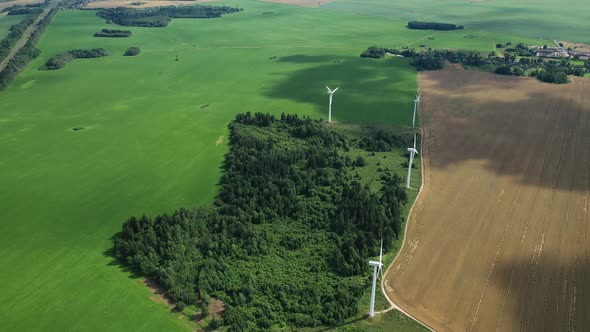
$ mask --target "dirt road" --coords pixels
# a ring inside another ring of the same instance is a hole
[[[407,243],[386,277],[385,289],[398,306],[438,331],[590,331],[590,261],[588,255],[590,247],[588,213],[590,182],[590,93],[590,80],[577,78],[567,86],[545,84],[529,78],[516,78],[469,71],[440,71],[420,74],[419,81],[422,98],[420,114],[424,131],[424,190],[414,208],[408,228]]]
[[[50,10],[57,6],[58,1],[52,1],[44,10],[26,30],[22,37],[12,49],[8,56],[0,63],[0,72],[4,69],[8,63],[14,56],[26,43],[30,37],[32,33],[36,30],[40,21],[46,17]]]

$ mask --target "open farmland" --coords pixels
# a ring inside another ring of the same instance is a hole
[[[386,278],[386,289],[395,302],[412,315],[437,330],[514,331],[586,331],[590,329],[589,266],[588,207],[590,203],[590,97],[587,93],[590,81],[576,77],[567,87],[544,84],[528,78],[519,79],[465,71],[439,71],[419,75],[419,84],[423,97],[421,117],[425,133],[424,143],[425,187],[411,217],[405,246]]]
[[[464,38],[466,34],[478,35],[479,31],[440,33],[428,40],[432,32],[407,30],[404,22],[347,13],[253,1],[231,2],[245,8],[243,12],[216,19],[175,19],[165,28],[124,27],[132,31],[130,38],[93,38],[93,34],[102,29],[119,28],[95,16],[93,11],[60,11],[38,45],[42,52],[0,95],[0,243],[0,264],[4,267],[0,280],[5,290],[0,294],[0,329],[10,331],[55,330],[163,331],[196,329],[189,319],[173,313],[135,275],[117,265],[110,256],[111,238],[131,215],[167,213],[179,208],[210,205],[218,192],[223,157],[227,150],[227,123],[241,112],[297,113],[315,118],[326,117],[327,99],[325,84],[342,86],[334,100],[334,119],[338,122],[408,125],[411,119],[412,99],[416,89],[416,75],[408,59],[390,58],[376,61],[358,58],[361,51],[372,44],[394,47],[419,43],[439,43],[448,47],[490,51],[497,42],[535,40],[496,33],[473,39]],[[74,49],[89,49],[103,47],[113,54],[95,59],[77,59],[57,71],[38,71],[49,57]],[[129,46],[142,48],[136,58],[122,55]]]
[[[590,37],[587,33],[587,23],[590,18],[588,10],[588,2],[584,0],[572,0],[565,3],[552,0],[523,0],[519,1],[505,0],[482,1],[446,0],[416,0],[412,1],[390,0],[338,0],[321,7],[333,10],[351,12],[368,15],[382,16],[409,21],[413,20],[432,21],[455,23],[473,29],[484,29],[528,36],[551,39],[560,39],[581,42],[590,43]]]

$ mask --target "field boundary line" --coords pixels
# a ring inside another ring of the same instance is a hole
[[[423,159],[421,165],[421,185],[418,194],[411,207],[408,213],[404,229],[404,234],[401,246],[396,255],[386,270],[384,274],[386,277],[396,261],[399,257],[406,244],[408,226],[410,222],[410,217],[423,191],[425,181],[424,179],[425,175],[424,171],[425,167]],[[434,332],[435,330],[423,322],[413,316],[394,303],[385,290],[385,278],[381,278],[381,290],[384,296],[389,303],[390,307],[375,313],[382,314],[386,313],[392,310],[396,310],[419,324],[423,327],[429,330]],[[421,136],[420,147],[421,151],[423,151],[424,141],[424,130],[421,128],[417,128],[420,132]],[[423,156],[424,159],[424,153]]]

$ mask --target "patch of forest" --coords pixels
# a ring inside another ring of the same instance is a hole
[[[123,38],[131,36],[132,32],[129,30],[125,30],[107,29],[103,29],[100,31],[95,33],[93,37],[108,37],[119,38]]]
[[[362,52],[360,56],[368,58],[383,58],[387,53],[412,58],[411,65],[419,71],[428,70],[439,70],[444,68],[445,62],[456,63],[466,66],[480,68],[487,66],[493,68],[492,72],[503,75],[535,77],[544,82],[558,84],[568,83],[568,75],[583,77],[590,72],[590,59],[581,64],[564,59],[554,60],[548,60],[538,57],[517,55],[521,54],[530,54],[531,52],[526,45],[520,43],[500,56],[495,52],[491,52],[485,56],[478,52],[447,50],[443,49],[437,50],[418,51],[406,48],[402,49],[384,48],[373,46]]]
[[[110,52],[102,48],[89,49],[91,50],[79,49],[71,50],[67,52],[56,55],[48,59],[44,65],[39,68],[39,70],[57,70],[63,68],[66,64],[75,59],[82,58],[97,58],[110,55]]]
[[[36,46],[41,37],[55,16],[58,12],[58,8],[52,8],[45,18],[40,21],[38,26],[32,34],[27,42],[15,55],[8,63],[6,67],[0,72],[0,89],[7,87],[11,80],[18,75],[18,73],[28,65],[30,61],[39,56],[41,52]]]
[[[464,29],[464,26],[458,26],[455,24],[433,22],[411,21],[407,23],[407,25],[409,29],[429,30],[440,30],[444,31],[453,30],[460,30]]]
[[[214,319],[213,326],[227,325],[230,331],[251,331],[276,327],[308,327],[337,324],[358,313],[358,302],[370,282],[369,258],[378,255],[380,238],[387,251],[401,231],[404,218],[401,213],[408,197],[401,184],[403,179],[396,174],[382,173],[380,189],[375,191],[361,184],[358,175],[352,176],[351,168],[364,165],[352,165],[346,151],[361,145],[379,151],[389,149],[400,140],[384,133],[353,140],[327,129],[324,123],[292,115],[282,115],[279,120],[270,114],[237,114],[230,124],[230,152],[226,155],[220,193],[212,207],[189,210],[181,209],[170,215],[133,217],[126,221],[114,240],[113,253],[116,258],[142,275],[158,282],[181,311],[185,306],[198,304],[204,308],[212,295],[226,303],[223,319]]]
[[[122,7],[103,9],[97,12],[98,16],[107,20],[107,23],[113,23],[125,26],[152,27],[164,27],[168,25],[172,18],[216,18],[226,14],[242,11],[243,9],[235,7],[223,6],[190,5],[192,6],[175,6],[157,7],[141,9],[127,8]]]

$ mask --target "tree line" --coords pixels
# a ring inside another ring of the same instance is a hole
[[[42,12],[41,8],[42,4],[40,3],[36,3],[38,4],[15,5],[11,5],[13,6],[3,8],[0,12],[1,13],[7,12],[7,15],[19,15],[38,14]]]
[[[125,51],[124,56],[135,56],[139,54],[141,52],[140,48],[136,47],[130,47]]]
[[[445,31],[450,30],[460,30],[464,29],[464,26],[458,26],[455,24],[443,23],[433,22],[411,21],[406,25],[411,29],[430,30],[441,30]]]
[[[5,38],[0,41],[0,61],[4,60],[10,53],[14,45],[21,39],[24,34],[26,30],[36,19],[37,15],[28,15],[20,22],[11,26],[8,34]]]
[[[121,7],[104,9],[97,12],[97,16],[106,19],[108,23],[111,22],[125,26],[152,27],[164,27],[168,25],[172,18],[216,18],[226,14],[242,11],[243,9],[234,7],[224,6],[216,6],[193,5],[189,6],[175,6],[157,7],[142,9],[138,9]]]
[[[16,77],[20,71],[26,67],[30,62],[32,60],[40,55],[41,51],[35,47],[39,40],[59,10],[56,8],[52,8],[46,17],[41,20],[36,30],[31,35],[27,42],[15,55],[8,63],[6,67],[0,72],[0,89],[7,87],[14,77]]]
[[[590,60],[586,60],[583,64],[576,64],[566,59],[556,60],[546,60],[537,57],[521,56],[517,54],[530,54],[531,52],[526,45],[520,43],[511,49],[515,51],[506,50],[504,54],[500,56],[494,52],[490,52],[487,57],[478,52],[462,51],[441,49],[437,50],[417,51],[413,49],[404,48],[400,49],[384,48],[373,46],[362,52],[361,57],[381,58],[387,53],[400,55],[413,58],[411,63],[418,71],[429,70],[439,70],[444,68],[445,62],[458,63],[467,66],[479,67],[488,66],[492,67],[492,71],[497,74],[515,76],[526,76],[535,77],[541,81],[549,83],[560,84],[568,82],[567,75],[583,76],[590,71]]]
[[[125,30],[107,29],[103,29],[100,31],[95,33],[93,37],[106,37],[123,38],[131,36],[132,32],[129,30]]]
[[[391,248],[394,239],[400,234],[403,221],[402,209],[408,198],[398,175],[384,176],[381,190],[373,192],[350,175],[343,152],[353,143],[347,138],[330,130],[321,122],[284,114],[278,119],[270,114],[237,114],[230,124],[230,150],[225,159],[220,192],[213,206],[190,210],[181,209],[170,215],[131,217],[114,240],[113,251],[115,257],[141,274],[158,282],[179,307],[207,301],[209,296],[215,296],[224,301],[226,309],[223,320],[214,323],[228,325],[230,331],[251,331],[282,326],[302,327],[337,324],[358,313],[358,301],[370,282],[368,258],[379,254],[379,241],[383,237],[385,250]]]
[[[96,58],[110,55],[110,52],[102,48],[89,49],[91,50],[79,49],[71,50],[54,56],[48,59],[44,65],[39,68],[39,70],[57,70],[63,68],[66,64],[75,59],[82,58]]]

